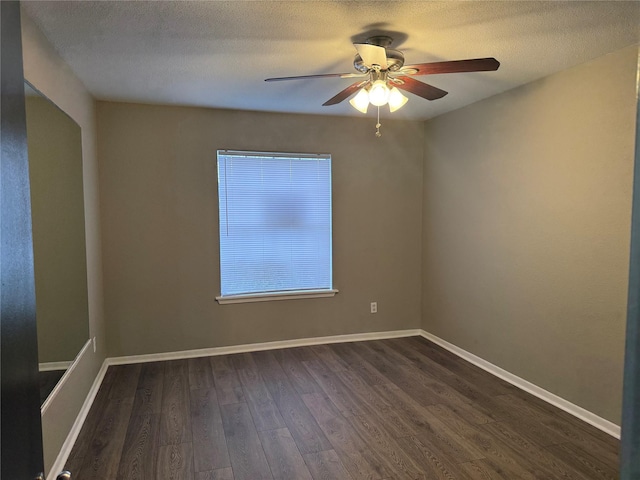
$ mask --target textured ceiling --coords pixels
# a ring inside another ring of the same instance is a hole
[[[25,1],[23,8],[96,98],[132,102],[190,105],[237,109],[361,116],[347,102],[326,108],[320,105],[354,80],[333,78],[286,82],[264,83],[266,77],[353,71],[354,41],[362,41],[371,33],[388,33],[396,39],[392,46],[405,52],[406,64],[493,56],[502,63],[498,72],[468,73],[415,77],[451,92],[446,97],[430,102],[410,94],[407,106],[392,115],[397,118],[426,119],[638,42],[640,37],[640,3],[608,1],[493,2],[363,1],[233,1]]]

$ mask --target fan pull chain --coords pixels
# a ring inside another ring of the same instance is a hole
[[[381,128],[380,117],[380,106],[378,106],[377,109],[377,118],[376,131],[375,136],[379,138],[380,136],[381,138],[380,126]]]

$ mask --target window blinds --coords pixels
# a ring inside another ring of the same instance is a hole
[[[331,182],[331,155],[281,154],[219,150],[218,155],[218,177],[220,244],[221,296],[266,293],[332,289]]]

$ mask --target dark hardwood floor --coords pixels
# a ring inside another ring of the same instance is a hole
[[[325,345],[231,355],[110,367],[67,463],[75,480],[146,479],[229,480],[283,479],[287,480],[370,479],[618,479],[618,441],[568,414],[504,382],[422,338],[411,338]]]
[[[38,374],[39,385],[40,395],[40,404],[42,405],[51,393],[66,371],[67,370],[56,370],[52,371],[40,371]]]

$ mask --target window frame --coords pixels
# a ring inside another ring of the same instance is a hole
[[[216,151],[216,161],[218,212],[218,240],[220,292],[222,292],[222,265],[223,255],[221,237],[223,226],[221,219],[222,212],[220,203],[221,157],[227,156],[248,157],[265,157],[275,159],[281,158],[296,159],[325,159],[329,161],[329,187],[330,191],[329,202],[329,246],[330,250],[329,269],[331,288],[290,290],[242,293],[215,296],[216,301],[220,304],[249,303],[266,301],[287,300],[310,298],[321,298],[332,297],[338,292],[333,283],[333,194],[332,161],[331,153],[311,153],[275,152],[221,149]]]

